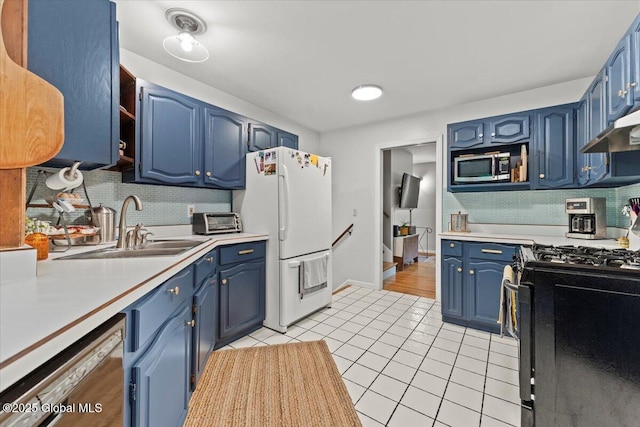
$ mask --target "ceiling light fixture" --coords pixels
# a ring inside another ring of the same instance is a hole
[[[363,101],[367,101],[374,100],[378,98],[382,95],[382,88],[379,86],[371,84],[364,84],[366,85],[361,85],[357,87],[352,90],[352,97],[357,100]]]
[[[196,40],[195,35],[203,34],[207,28],[205,22],[199,17],[188,10],[176,8],[173,8],[166,11],[165,15],[167,19],[175,28],[179,30],[179,34],[166,37],[163,42],[163,46],[166,51],[173,56],[181,60],[189,62],[205,62],[209,57],[209,53],[206,47]]]

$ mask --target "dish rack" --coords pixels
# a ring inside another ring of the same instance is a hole
[[[50,194],[47,198],[45,195],[45,201],[51,200],[51,203],[30,203],[38,186],[46,181],[46,178],[52,173],[42,170],[38,170],[38,174],[30,190],[26,203],[26,208],[51,208],[58,212],[58,220],[56,225],[61,225],[64,231],[64,235],[54,237],[49,236],[54,246],[63,246],[55,243],[57,241],[66,240],[66,247],[56,252],[66,252],[73,244],[98,244],[86,240],[89,238],[95,238],[98,234],[89,234],[69,233],[69,228],[64,214],[68,212],[64,208],[57,196],[56,192],[44,185],[45,192]],[[86,209],[91,209],[92,205],[83,179],[82,186],[87,204],[73,204],[73,208]],[[81,242],[77,242],[80,238]],[[74,190],[70,190],[72,193]]]

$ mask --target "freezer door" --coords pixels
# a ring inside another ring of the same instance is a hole
[[[280,259],[286,259],[323,250],[330,249],[331,242],[331,160],[285,147],[277,148],[278,162],[279,204],[279,225]]]
[[[283,326],[288,326],[302,318],[330,304],[332,299],[332,274],[331,251],[327,251],[281,261],[279,264],[280,272],[280,324]],[[299,269],[302,262],[318,257],[319,256],[325,256],[328,258],[327,269],[328,283],[326,287],[305,295],[302,298],[299,291]]]

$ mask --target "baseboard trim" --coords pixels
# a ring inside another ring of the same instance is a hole
[[[396,273],[396,268],[395,266],[393,267],[388,269],[384,271],[383,272],[383,280],[385,280],[395,275]]]
[[[378,288],[372,283],[360,281],[355,280],[347,279],[336,289],[339,289],[349,285],[354,286],[360,287],[373,290],[378,290]]]

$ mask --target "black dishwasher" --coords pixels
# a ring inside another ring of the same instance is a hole
[[[55,425],[56,427],[79,426],[105,427],[123,425],[123,347],[125,314],[118,314],[107,321],[0,394],[1,409],[0,414],[0,426],[40,426]]]

